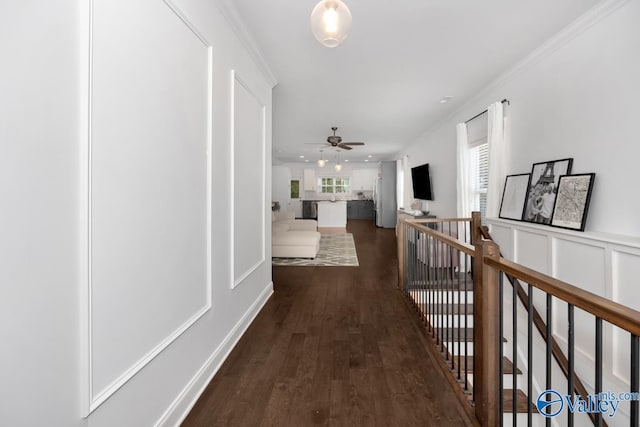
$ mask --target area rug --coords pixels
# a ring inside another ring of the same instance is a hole
[[[282,266],[359,266],[356,250],[352,233],[344,234],[321,234],[320,247],[317,257],[313,259],[297,258],[272,258],[273,265]]]

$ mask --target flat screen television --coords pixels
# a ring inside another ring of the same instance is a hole
[[[429,164],[424,164],[419,166],[413,167],[411,170],[412,176],[413,190],[413,194],[415,199],[427,200],[433,200],[433,195],[431,185],[429,170]]]

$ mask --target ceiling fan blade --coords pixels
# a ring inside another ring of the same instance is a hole
[[[318,142],[320,143],[304,143],[304,145],[324,145],[327,143],[323,142]]]
[[[337,143],[337,147],[339,147],[346,150],[350,150],[353,149],[349,146],[342,143],[338,144]]]
[[[341,143],[346,145],[361,146],[366,144],[363,142],[343,142],[345,143]]]

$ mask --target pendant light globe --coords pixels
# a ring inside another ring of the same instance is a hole
[[[320,43],[326,47],[333,48],[338,46],[348,37],[351,27],[352,19],[351,14],[347,6],[340,0],[321,0],[314,8],[310,16],[311,30],[314,36]]]

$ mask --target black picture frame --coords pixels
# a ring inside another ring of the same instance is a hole
[[[560,176],[571,174],[572,158],[563,159],[534,163],[528,185],[524,208],[523,207],[522,221],[541,224],[550,225],[553,213],[557,191],[557,186],[559,182]]]
[[[514,220],[522,220],[530,177],[531,173],[508,175],[506,178],[499,213],[499,218]]]
[[[562,228],[580,231],[584,231],[589,206],[595,178],[595,173],[583,173],[585,174],[566,175],[560,176],[551,224],[552,226]]]

